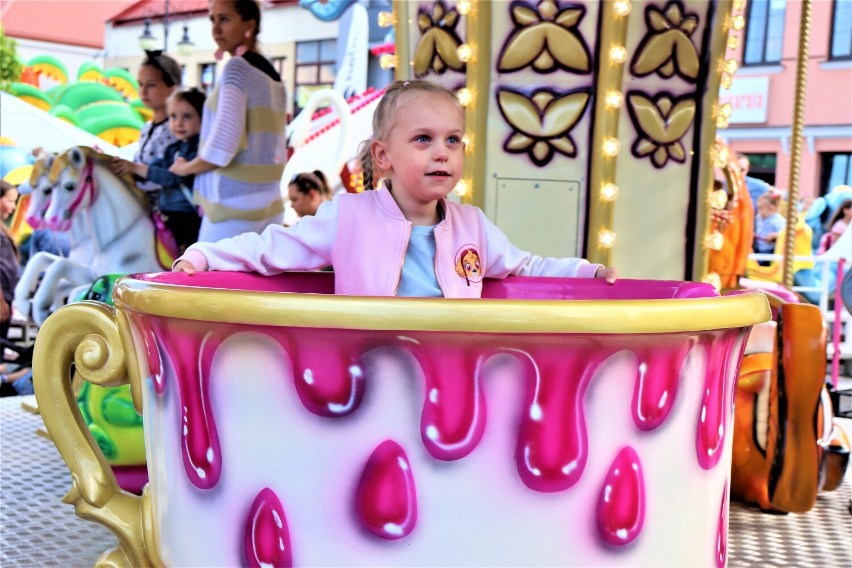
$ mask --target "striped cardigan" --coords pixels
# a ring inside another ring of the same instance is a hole
[[[286,144],[284,134],[286,119],[286,97],[283,83],[276,81],[242,57],[233,57],[226,64],[221,78],[205,105],[203,113],[199,157],[219,167],[209,172],[197,175],[195,179],[195,202],[203,208],[205,216],[214,222],[236,219],[251,221],[260,221],[282,212],[285,206],[280,187],[286,156]]]

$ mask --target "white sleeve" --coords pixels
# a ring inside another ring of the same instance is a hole
[[[542,257],[520,249],[509,242],[508,237],[479,211],[484,230],[486,234],[486,251],[487,256],[485,277],[494,278],[504,278],[508,275],[592,278],[600,265],[590,264],[587,260],[580,258],[562,258]]]
[[[265,275],[272,275],[288,270],[315,270],[329,266],[332,262],[332,250],[336,239],[338,210],[336,200],[323,203],[314,216],[305,217],[292,227],[286,228],[280,225],[270,225],[261,233],[246,233],[212,243],[196,243],[187,249],[187,253],[194,251],[200,253],[206,258],[209,270],[249,272],[255,272]]]

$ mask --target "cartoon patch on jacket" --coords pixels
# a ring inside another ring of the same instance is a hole
[[[457,274],[466,280],[468,287],[473,283],[481,282],[484,272],[477,246],[468,244],[461,247],[455,256],[455,267]]]

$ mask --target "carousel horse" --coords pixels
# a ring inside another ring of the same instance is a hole
[[[21,193],[28,196],[28,203],[24,218],[26,222],[34,231],[48,229],[44,218],[48,208],[54,188],[54,181],[50,177],[50,170],[56,158],[56,154],[44,153],[36,160],[29,180],[20,187]],[[65,257],[45,252],[37,252],[28,260],[23,273],[15,289],[14,306],[22,314],[30,315],[30,303],[41,277],[54,262]],[[67,258],[79,263],[86,263],[91,256],[85,248],[89,240],[83,226],[78,224],[70,232],[71,249]],[[66,303],[65,300],[74,288],[85,283],[63,280],[57,287],[55,298],[50,311],[54,311]]]
[[[849,441],[844,431],[833,419],[832,405],[825,386],[826,352],[826,333],[821,311],[815,306],[800,302],[793,293],[780,286],[765,283],[774,320],[754,326],[747,342],[737,385],[730,494],[758,505],[763,509],[784,512],[804,512],[813,508],[819,490],[833,490],[842,482],[849,460]]]
[[[77,258],[59,258],[48,267],[32,298],[32,318],[38,326],[45,320],[63,281],[74,284],[74,290],[84,291],[100,275],[110,273],[128,273],[156,271],[169,266],[173,255],[157,237],[157,229],[144,194],[138,190],[130,177],[119,178],[108,168],[111,157],[87,147],[72,147],[55,159],[49,176],[54,182],[54,189],[44,216],[47,227],[57,231],[70,231],[74,234],[84,233],[87,245]],[[71,294],[69,299],[75,299],[75,294]]]

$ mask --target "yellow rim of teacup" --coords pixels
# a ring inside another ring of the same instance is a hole
[[[152,282],[126,277],[117,282],[114,289],[114,302],[117,307],[150,315],[217,323],[362,330],[432,331],[437,332],[630,334],[689,332],[745,327],[770,320],[770,309],[765,295],[756,291],[727,296],[691,299],[621,300],[530,300],[370,297],[213,289]]]

